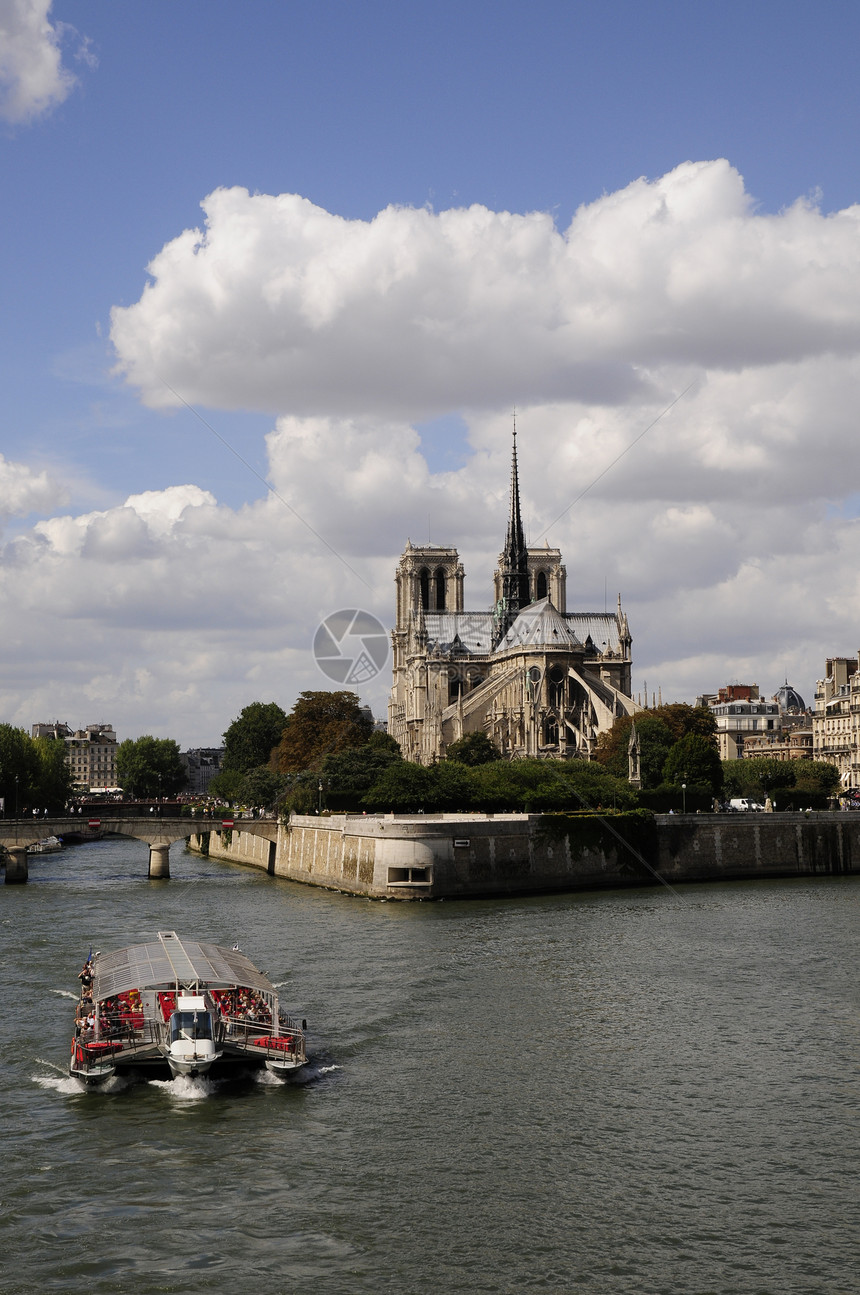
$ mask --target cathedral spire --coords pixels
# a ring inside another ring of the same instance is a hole
[[[519,612],[530,603],[528,564],[528,556],[521,518],[516,440],[516,419],[514,413],[513,440],[509,516],[505,546],[501,556],[502,595],[504,600],[507,624],[509,625]]]

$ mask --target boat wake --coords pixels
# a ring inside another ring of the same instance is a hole
[[[31,1077],[34,1082],[44,1089],[52,1090],[65,1095],[74,1094],[81,1094],[85,1092],[85,1085],[70,1077],[40,1076],[36,1075]]]
[[[306,1086],[320,1080],[332,1072],[341,1070],[342,1067],[334,1063],[324,1064],[320,1061],[311,1061],[294,1074],[286,1077],[286,1083],[291,1086]]]
[[[35,1060],[40,1064],[46,1066],[51,1069],[58,1071],[61,1075],[66,1076],[68,1072],[54,1063],[42,1058],[36,1057]]]
[[[38,1063],[58,1072],[60,1077],[37,1075],[32,1077],[33,1081],[43,1088],[55,1091],[62,1094],[83,1094],[88,1093],[115,1094],[132,1085],[136,1080],[129,1076],[111,1076],[102,1084],[91,1089],[81,1081],[69,1075],[60,1067],[45,1059],[36,1057]]]
[[[50,990],[50,992],[58,996],[71,999],[77,1002],[79,997],[80,996],[67,990],[57,989]]]
[[[220,1086],[219,1082],[206,1077],[192,1078],[188,1076],[178,1076],[170,1080],[159,1080],[153,1079],[148,1081],[149,1085],[164,1092],[169,1096],[179,1101],[196,1101],[208,1098],[216,1092]]]

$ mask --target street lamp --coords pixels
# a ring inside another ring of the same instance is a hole
[[[686,787],[687,785],[685,781],[682,785],[682,813],[685,814],[686,812]]]
[[[318,786],[319,797],[318,802],[318,814],[322,815],[321,814],[322,809],[322,805],[323,785],[320,779]]]
[[[16,820],[19,815],[19,775],[15,774],[15,782],[16,798],[15,803],[16,807],[15,810]]]

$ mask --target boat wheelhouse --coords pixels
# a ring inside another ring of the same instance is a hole
[[[70,1075],[90,1085],[101,1083],[117,1072],[137,1071],[194,1077],[233,1068],[262,1067],[283,1078],[306,1064],[304,1025],[281,1011],[276,988],[239,949],[182,940],[173,932],[159,932],[157,941],[90,956],[80,975],[82,987],[71,1048]]]

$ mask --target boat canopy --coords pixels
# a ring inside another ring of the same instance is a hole
[[[178,984],[189,988],[202,983],[211,988],[246,987],[267,994],[275,994],[275,987],[239,949],[228,949],[215,945],[182,940],[173,932],[159,932],[158,941],[131,946],[106,954],[100,954],[94,961],[93,997],[98,1001],[135,989],[171,990]]]

